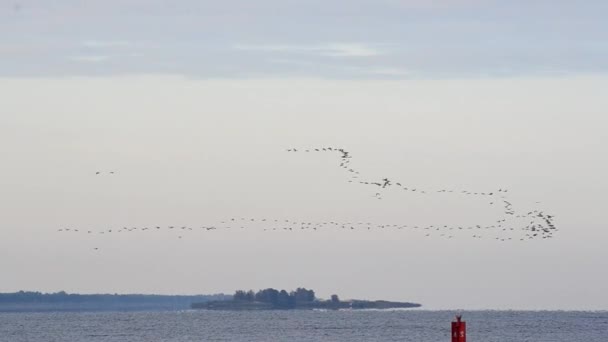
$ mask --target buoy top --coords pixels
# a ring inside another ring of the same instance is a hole
[[[457,322],[461,322],[462,314],[457,314],[456,317]]]

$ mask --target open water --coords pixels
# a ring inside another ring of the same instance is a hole
[[[455,312],[410,310],[412,311],[283,311],[229,312],[207,311],[67,313],[0,313],[0,342],[73,342],[92,341],[137,342],[169,341],[174,342],[197,341],[371,341],[392,341],[441,342],[450,341],[450,323]],[[608,312],[528,311],[465,311],[463,319],[467,322],[468,341],[499,342],[608,342]]]

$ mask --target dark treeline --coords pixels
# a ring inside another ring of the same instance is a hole
[[[137,294],[70,294],[63,291],[54,293],[46,293],[26,291],[20,291],[13,293],[0,293],[0,311],[43,311],[66,310],[131,310],[140,309],[179,310],[189,308],[192,302],[205,302],[215,300],[226,300],[231,297],[223,294],[205,295],[159,295]]]
[[[237,290],[233,296],[233,301],[257,302],[270,304],[276,308],[282,308],[286,309],[295,308],[298,304],[311,303],[316,300],[315,294],[313,290],[308,290],[304,288],[298,288],[294,291],[288,292],[285,290],[279,290],[271,288],[266,289],[256,292],[249,290],[250,291]]]
[[[406,302],[397,302],[382,300],[369,300],[351,299],[343,301],[335,294],[331,295],[330,299],[325,300],[316,298],[314,291],[303,288],[299,288],[294,291],[279,290],[272,288],[256,291],[250,290],[249,291],[237,290],[233,295],[232,300],[216,301],[211,301],[191,304],[193,309],[224,310],[231,310],[235,311],[246,310],[279,310],[300,309],[304,310],[317,309],[339,310],[342,309],[378,309],[411,308],[420,307],[422,304]]]
[[[125,302],[160,301],[164,301],[171,299],[178,302],[182,300],[189,302],[192,300],[219,300],[226,299],[226,296],[222,294],[218,295],[157,295],[135,294],[70,294],[63,291],[52,293],[47,293],[23,291],[12,293],[0,293],[0,303],[64,303],[69,302],[74,303],[96,301],[104,302],[115,301]]]

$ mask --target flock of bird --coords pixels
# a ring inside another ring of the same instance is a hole
[[[369,180],[362,177],[361,173],[351,166],[352,157],[351,153],[341,148],[328,147],[302,149],[290,148],[285,151],[292,153],[334,153],[337,157],[337,165],[346,171],[348,183],[369,187],[373,190],[375,199],[382,200],[385,192],[395,190],[423,196],[451,194],[461,196],[471,196],[483,199],[491,206],[500,206],[504,215],[490,224],[460,225],[421,225],[397,223],[382,223],[362,221],[353,222],[329,221],[311,221],[299,219],[243,217],[234,217],[212,224],[190,226],[186,225],[124,226],[119,228],[87,229],[68,227],[59,228],[58,232],[64,233],[98,235],[171,231],[178,232],[177,238],[182,239],[187,232],[198,231],[235,230],[256,228],[265,231],[309,231],[313,232],[330,230],[353,231],[368,231],[407,230],[420,233],[427,237],[436,237],[450,239],[463,235],[476,239],[490,239],[500,241],[522,241],[534,239],[550,239],[558,229],[554,223],[554,216],[539,210],[518,212],[508,198],[509,189],[501,188],[489,191],[478,191],[463,189],[431,189],[418,187],[404,182],[386,178]],[[96,175],[114,175],[115,171],[104,172],[96,171]]]
[[[218,224],[212,225],[191,226],[187,225],[177,226],[172,225],[166,226],[136,226],[116,228],[97,229],[60,228],[57,232],[88,234],[103,234],[138,233],[160,231],[173,231],[180,232],[178,238],[182,238],[185,233],[191,231],[208,231],[242,229],[250,228],[256,222],[261,225],[263,231],[325,231],[330,229],[351,231],[358,230],[367,231],[390,230],[407,230],[423,232],[425,237],[434,236],[448,238],[454,238],[458,232],[469,232],[472,238],[483,238],[486,234],[499,232],[516,233],[517,227],[506,224],[506,219],[499,220],[490,225],[412,225],[388,223],[382,224],[371,222],[306,221],[302,220],[256,218],[232,218],[227,221],[222,221]],[[494,237],[495,240],[503,241],[532,239],[540,235],[541,238],[550,238],[542,234],[543,230],[530,228],[530,232],[523,237],[517,237],[513,234],[510,236]]]
[[[537,237],[544,238],[553,238],[553,232],[559,231],[553,222],[554,215],[547,214],[539,210],[535,210],[519,213],[515,210],[513,205],[508,199],[508,189],[504,188],[488,191],[480,191],[464,189],[425,189],[399,181],[390,179],[386,177],[378,180],[370,180],[362,179],[360,172],[351,166],[352,154],[342,148],[329,147],[302,149],[290,148],[285,151],[295,153],[315,153],[324,152],[337,154],[339,161],[339,167],[345,170],[349,176],[347,182],[351,183],[374,187],[375,192],[374,197],[381,200],[385,191],[394,189],[418,194],[422,196],[427,196],[433,194],[454,194],[464,196],[471,196],[483,198],[488,200],[488,205],[494,206],[498,204],[502,206],[505,217],[521,219],[528,220],[524,226],[517,226],[519,230],[532,232],[524,235],[530,240]],[[504,218],[497,221],[500,229],[507,222],[508,218]],[[512,226],[508,230],[516,230]],[[482,227],[478,225],[474,227]]]

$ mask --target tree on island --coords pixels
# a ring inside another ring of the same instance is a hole
[[[315,294],[313,290],[308,290],[304,288],[299,288],[294,291],[288,293],[286,290],[279,290],[271,288],[266,288],[268,289],[260,290],[255,293],[251,290],[247,291],[242,290],[238,290],[234,293],[233,298],[234,301],[249,302],[254,302],[269,303],[274,307],[287,309],[296,307],[297,303],[313,303],[316,299]]]
[[[205,303],[192,303],[193,308],[220,310],[277,310],[300,309],[330,309],[334,310],[347,309],[376,309],[407,308],[420,307],[421,305],[416,303],[402,302],[395,302],[383,300],[374,300],[376,301],[351,299],[342,302],[337,294],[332,294],[329,300],[316,299],[314,291],[303,288],[298,288],[294,291],[279,290],[272,288],[268,288],[255,292],[251,291],[237,290],[234,294],[232,301],[213,301]]]
[[[304,288],[297,288],[295,292],[291,292],[295,298],[296,302],[313,302],[316,300],[314,291],[312,290],[308,290]]]
[[[340,302],[339,298],[337,294],[333,294],[332,296],[331,294],[331,302],[334,303],[338,303]]]

